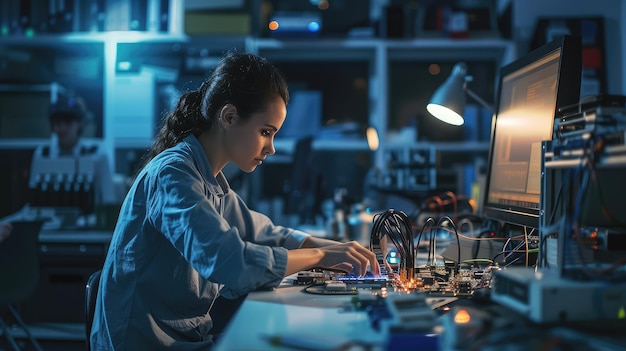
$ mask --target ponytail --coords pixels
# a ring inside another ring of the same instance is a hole
[[[198,90],[191,91],[182,95],[173,111],[169,112],[163,119],[163,125],[157,134],[154,142],[143,159],[142,166],[144,166],[157,155],[166,149],[174,146],[192,133],[197,136],[208,130],[212,127],[215,118],[223,106],[230,103],[236,107],[240,117],[244,120],[250,117],[253,113],[264,111],[270,101],[276,97],[281,97],[287,105],[289,96],[286,82],[281,73],[265,59],[252,54],[229,51],[215,68],[212,73],[202,84]]]
[[[190,134],[198,135],[211,127],[211,122],[202,116],[202,95],[201,91],[195,90],[183,94],[178,101],[176,107],[163,117],[163,125],[157,134],[153,144],[144,157],[141,165],[144,166],[157,155],[163,151],[177,144]]]

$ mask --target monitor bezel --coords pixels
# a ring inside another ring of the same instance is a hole
[[[559,68],[557,75],[557,88],[555,108],[553,118],[556,119],[558,108],[578,103],[580,99],[580,91],[582,76],[582,50],[580,37],[565,35],[534,50],[512,62],[500,68],[498,81],[495,111],[492,118],[489,152],[487,164],[487,171],[481,205],[481,213],[484,218],[499,221],[510,224],[535,228],[539,228],[540,206],[536,209],[501,204],[488,201],[496,134],[497,130],[497,118],[501,100],[503,78],[536,63],[556,51],[560,49]]]

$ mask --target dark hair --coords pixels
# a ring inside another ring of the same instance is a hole
[[[84,116],[84,108],[79,101],[75,98],[65,98],[50,106],[50,111],[49,118],[51,123],[61,120],[71,120],[82,121]]]
[[[264,58],[248,53],[240,53],[229,50],[217,65],[211,74],[197,90],[186,92],[180,97],[175,108],[164,117],[164,124],[158,133],[154,142],[144,158],[143,166],[161,152],[177,144],[191,133],[198,135],[211,128],[218,113],[227,103],[235,106],[241,119],[245,120],[255,113],[263,111],[271,100],[279,95],[287,105],[289,97],[286,81],[280,72]]]

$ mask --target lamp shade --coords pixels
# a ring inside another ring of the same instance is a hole
[[[427,110],[435,117],[447,123],[458,126],[463,125],[464,121],[463,115],[466,103],[465,90],[467,67],[465,63],[457,63],[453,68],[450,75],[446,80],[435,92],[432,96],[427,106]]]
[[[376,128],[369,126],[366,130],[366,138],[368,146],[371,151],[375,151],[378,149],[379,145],[379,137]]]

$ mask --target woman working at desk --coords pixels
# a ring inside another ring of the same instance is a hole
[[[285,80],[275,68],[264,59],[250,54],[229,52],[197,90],[185,93],[166,120],[147,156],[147,161],[137,176],[123,203],[107,257],[103,268],[90,342],[93,350],[207,350],[213,343],[215,311],[221,301],[218,296],[228,299],[238,298],[253,290],[276,287],[285,276],[314,267],[334,268],[363,275],[369,266],[373,274],[379,274],[380,270],[374,254],[356,242],[340,243],[310,236],[300,231],[275,225],[264,215],[249,209],[239,196],[231,189],[221,171],[227,163],[232,162],[245,172],[251,172],[274,152],[273,139],[285,120],[288,92]]]

